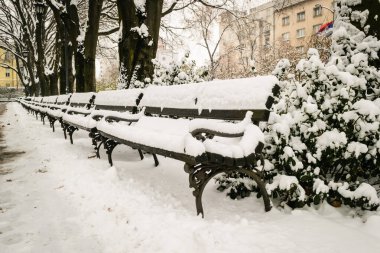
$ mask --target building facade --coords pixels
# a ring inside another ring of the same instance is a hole
[[[10,67],[16,68],[16,63],[15,58],[12,53],[11,53],[0,48],[0,88],[6,88],[4,87],[12,88],[16,88],[16,89],[20,88],[20,82],[17,73],[7,66],[12,66]]]
[[[306,52],[308,48],[308,44],[313,36],[317,33],[321,25],[333,20],[333,0],[273,0],[263,4],[246,10],[247,22],[243,23],[236,21],[231,23],[232,15],[227,13],[223,13],[220,18],[219,25],[219,30],[223,31],[226,26],[231,26],[222,38],[219,49],[220,57],[220,74],[235,72],[239,75],[239,73],[248,73],[249,68],[254,66],[256,70],[261,69],[270,69],[273,67],[268,65],[267,58],[275,59],[279,55],[278,51],[282,49],[286,51],[293,50],[298,52],[300,56]],[[220,75],[221,78],[225,76]]]
[[[270,48],[274,43],[275,38],[274,29],[274,1],[269,2],[252,8],[247,8],[247,11],[243,13],[238,13],[238,16],[244,16],[247,18],[237,18],[227,12],[222,14],[219,21],[219,28],[220,32],[226,30],[222,38],[219,49],[220,56],[219,72],[228,74],[237,73],[235,74],[248,73],[256,64],[255,60],[261,55],[261,48]]]
[[[289,43],[293,47],[295,47],[300,53],[304,53],[308,50],[307,45],[313,35],[316,35],[322,25],[334,20],[333,19],[333,0],[277,0],[276,9],[274,13],[275,25],[275,41],[279,44],[276,46],[280,46],[285,43]]]

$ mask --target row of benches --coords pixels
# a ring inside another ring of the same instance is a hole
[[[211,178],[220,173],[234,173],[239,172],[250,177],[255,181],[263,199],[266,212],[272,208],[261,176],[261,172],[256,165],[258,161],[262,160],[261,152],[263,148],[264,138],[263,134],[258,126],[259,122],[267,121],[269,117],[269,110],[279,90],[278,81],[274,76],[258,77],[234,80],[216,81],[176,86],[150,86],[145,89],[135,89],[111,91],[104,91],[97,93],[75,93],[67,95],[28,98],[20,99],[20,103],[30,112],[40,116],[42,122],[47,117],[53,130],[55,122],[60,122],[65,136],[69,135],[71,143],[73,143],[73,133],[80,129],[88,131],[99,159],[99,149],[103,145],[108,155],[109,164],[113,165],[112,152],[117,145],[124,144],[138,151],[142,160],[145,152],[152,154],[156,167],[159,163],[157,155],[173,158],[185,162],[184,169],[189,175],[190,187],[194,188],[193,194],[196,199],[197,214],[201,213],[203,218],[202,196],[204,188]]]

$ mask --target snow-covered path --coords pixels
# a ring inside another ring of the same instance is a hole
[[[114,155],[115,167],[110,168],[103,152],[101,159],[88,158],[92,151],[91,142],[84,131],[74,133],[74,145],[63,139],[63,133],[58,126],[55,133],[27,113],[19,104],[10,103],[6,113],[0,117],[0,125],[6,125],[3,129],[8,150],[26,151],[14,160],[0,166],[12,170],[11,174],[0,175],[0,253],[37,252],[41,253],[60,252],[108,252],[112,253],[157,252],[317,252],[380,252],[380,213],[362,218],[351,218],[345,208],[335,209],[325,204],[317,210],[313,208],[290,211],[280,211],[276,209],[268,213],[264,213],[262,200],[251,198],[239,201],[233,201],[216,191],[214,186],[210,185],[204,194],[205,219],[196,216],[194,199],[188,186],[188,179],[181,162],[159,157],[161,164],[156,169],[150,156],[140,162],[137,152],[126,147],[117,147]]]

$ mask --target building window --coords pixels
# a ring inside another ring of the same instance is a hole
[[[10,77],[10,69],[8,68],[7,67],[5,75],[6,77]]]
[[[317,17],[322,15],[322,7],[320,6],[318,6],[313,9],[314,17]]]
[[[305,36],[305,30],[303,27],[302,29],[298,29],[296,32],[297,36],[297,38],[301,38]]]
[[[299,46],[295,48],[297,49],[296,50],[301,54],[305,53],[304,52],[304,46]]]
[[[287,33],[283,33],[282,36],[283,41],[289,41],[290,35],[288,31]]]
[[[297,13],[297,20],[298,22],[306,20],[305,19],[305,11]]]
[[[11,52],[7,51],[5,52],[4,61],[6,62],[10,62],[12,60],[12,56]]]
[[[285,16],[287,17],[283,17],[282,20],[282,25],[285,26],[289,25],[290,24],[289,20],[289,16]]]
[[[318,32],[320,28],[321,24],[316,24],[318,25],[313,25],[313,31],[314,33],[318,33]]]

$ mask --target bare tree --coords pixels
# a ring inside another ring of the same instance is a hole
[[[233,23],[231,22],[227,22],[221,27],[219,32],[216,32],[220,17],[224,12],[229,13],[223,9],[211,7],[207,5],[198,4],[194,4],[188,8],[189,15],[186,19],[186,24],[193,29],[193,34],[196,39],[201,39],[199,45],[206,49],[210,66],[209,67],[209,74],[211,79],[214,78],[216,69],[217,69],[220,62],[220,56],[218,53],[219,46],[225,33],[232,27]]]
[[[161,22],[162,18],[174,11],[182,10],[196,3],[221,9],[228,0],[207,2],[206,0],[178,0],[166,1],[162,0],[152,1],[117,0],[120,23],[119,53],[120,65],[120,80],[124,85],[125,89],[131,87],[136,81],[141,82],[150,81],[154,71],[154,67],[152,61],[156,56]]]

